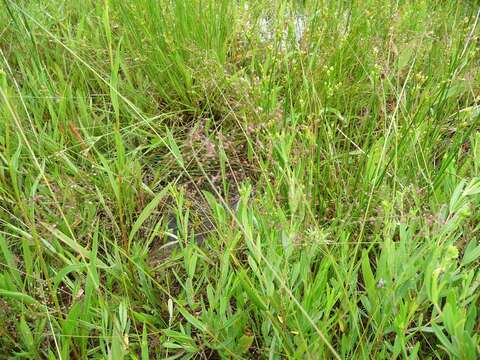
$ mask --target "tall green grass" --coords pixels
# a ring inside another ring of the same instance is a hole
[[[153,359],[160,358],[373,359],[476,359],[479,354],[479,272],[478,211],[480,203],[480,105],[479,8],[475,2],[361,0],[356,2],[318,1],[126,0],[38,2],[4,0],[0,6],[0,326],[0,359]]]

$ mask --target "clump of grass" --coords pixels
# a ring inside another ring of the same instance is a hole
[[[0,6],[0,314],[0,358],[123,359],[184,358],[342,358],[477,359],[480,349],[478,319],[480,245],[477,241],[480,182],[479,14],[473,2],[392,2],[364,0],[355,3],[311,1],[296,2],[202,1],[115,1],[16,2],[5,0]]]

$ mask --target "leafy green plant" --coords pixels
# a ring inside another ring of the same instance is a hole
[[[398,1],[361,0],[356,2],[183,0],[25,1],[2,0],[0,8],[0,359],[153,359],[158,358],[321,359],[476,359],[479,355],[479,269],[480,121],[479,29],[480,12],[474,2]]]

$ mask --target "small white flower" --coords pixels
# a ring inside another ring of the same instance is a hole
[[[382,278],[377,282],[376,287],[379,289],[384,288],[386,284],[385,280]]]

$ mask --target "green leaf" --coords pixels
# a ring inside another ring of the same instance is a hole
[[[205,333],[206,331],[207,333],[207,329],[205,325],[192,315],[185,309],[181,306],[178,307],[178,308],[180,312],[185,318],[186,320],[199,330]]]
[[[367,251],[364,251],[362,255],[362,264],[361,262],[362,273],[365,285],[370,302],[372,302],[372,305],[375,305],[376,301],[376,289],[375,278],[371,269],[370,262]],[[374,311],[377,309],[373,309]]]
[[[19,325],[18,323],[20,333],[24,344],[29,351],[33,351],[34,349],[34,340],[32,332],[25,319],[22,315],[19,323]]]
[[[398,69],[401,70],[405,68],[409,63],[413,57],[414,53],[414,49],[413,46],[411,46],[407,45],[405,48],[401,49],[400,53],[398,57]]]
[[[448,352],[455,357],[459,358],[460,357],[458,351],[443,332],[441,327],[435,324],[432,324],[432,328],[434,333]]]
[[[462,266],[465,266],[477,260],[480,256],[480,244],[476,246],[476,241],[471,240],[468,244],[465,249],[464,254],[462,260]]]
[[[248,335],[244,335],[242,336],[241,336],[238,342],[242,352],[244,352],[244,353],[248,351],[252,344],[254,339],[254,336]]]
[[[116,319],[114,321],[112,343],[110,355],[112,360],[115,359],[123,359],[125,355],[125,349],[126,345],[124,342],[124,338],[122,333],[120,329],[120,325]]]
[[[5,238],[0,234],[0,250],[3,255],[4,258],[8,267],[9,271],[14,279],[17,286],[21,285],[21,279],[15,261],[14,256],[10,250],[7,242]]]
[[[22,302],[29,305],[36,304],[40,304],[34,298],[26,294],[25,294],[18,292],[10,291],[2,289],[0,289],[0,297],[7,297],[17,301]]]
[[[149,360],[148,340],[147,329],[146,323],[145,325],[144,323],[143,327],[141,345],[141,359],[144,360]]]
[[[173,136],[172,132],[168,129],[167,130],[167,137],[169,149],[175,157],[177,161],[182,168],[184,168],[184,161],[180,151]]]
[[[260,296],[258,294],[256,290],[251,286],[246,274],[243,270],[241,273],[240,271],[238,278],[243,288],[247,294],[249,298],[259,309],[263,311],[267,310],[267,307]]]
[[[73,250],[82,256],[83,258],[88,259],[90,258],[90,252],[84,248],[76,241],[72,239],[59,230],[48,224],[42,222],[41,224],[48,230],[58,239],[68,246]]]
[[[169,188],[168,185],[154,197],[145,207],[142,211],[133,225],[129,235],[129,241],[131,241],[135,235],[139,230],[145,221],[152,213],[157,207],[160,202],[164,197]]]
[[[63,330],[62,334],[69,335],[74,335],[78,333],[77,329],[79,324],[78,319],[81,315],[82,307],[80,302],[76,302],[70,309],[68,313],[67,317],[63,322]]]
[[[53,282],[53,286],[55,290],[57,289],[59,285],[63,280],[65,276],[72,272],[79,272],[83,270],[86,266],[85,264],[72,264],[61,269],[56,275]]]

